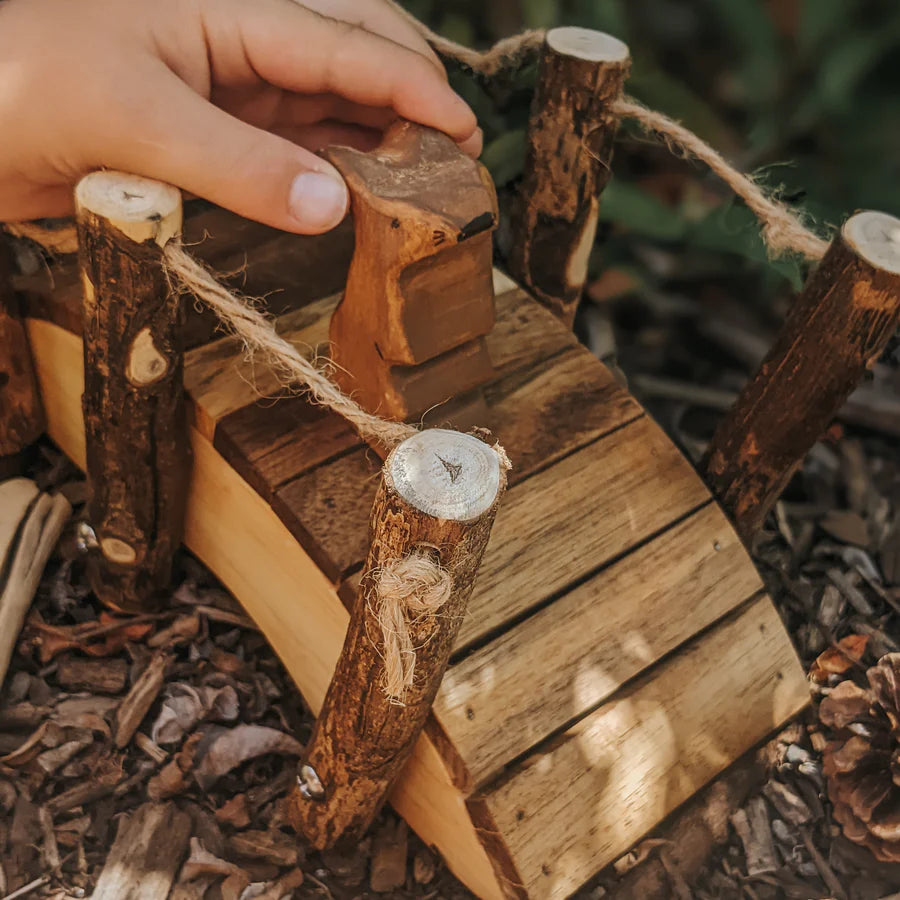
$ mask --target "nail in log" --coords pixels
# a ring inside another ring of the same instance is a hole
[[[9,475],[19,466],[20,454],[44,432],[45,419],[31,357],[27,335],[20,313],[19,302],[10,284],[11,266],[8,249],[0,238],[0,479]]]
[[[610,35],[577,26],[552,29],[546,35],[530,117],[524,175],[512,222],[513,236],[509,259],[510,274],[568,326],[572,325],[587,275],[588,263],[596,232],[600,193],[609,181],[613,142],[619,121],[609,107],[620,97],[630,66],[629,47]]]
[[[180,300],[170,292],[162,265],[162,249],[181,232],[181,194],[175,187],[117,172],[96,172],[81,180],[76,191],[77,223],[84,296],[84,341],[85,387],[83,398],[90,493],[89,516],[100,546],[88,564],[92,587],[106,604],[125,611],[153,608],[158,594],[170,584],[173,555],[181,543],[189,459],[183,388],[182,313]]]
[[[900,219],[879,212],[865,211],[848,219],[791,309],[772,349],[715,433],[705,463],[707,480],[746,541],[751,539],[811,447],[818,440],[869,367],[879,357],[900,323]]]
[[[328,149],[325,156],[340,170],[349,187],[355,224],[355,250],[343,299],[332,318],[330,333],[337,382],[366,408],[388,418],[407,419],[489,380],[493,370],[483,338],[494,324],[491,233],[497,222],[496,194],[484,167],[464,154],[447,135],[403,121],[389,129],[381,146],[370,154],[340,147]]]
[[[386,459],[371,518],[372,543],[342,652],[301,767],[299,785],[292,796],[291,813],[295,826],[318,848],[332,847],[340,838],[357,839],[371,823],[399,775],[428,716],[464,614],[506,480],[505,469],[496,451],[475,437],[434,428],[419,433],[399,445]],[[386,694],[386,650],[379,618],[381,597],[377,589],[380,573],[393,562],[417,553],[427,553],[450,576],[450,596],[434,615],[407,614],[411,643],[416,652],[414,678],[400,705]]]

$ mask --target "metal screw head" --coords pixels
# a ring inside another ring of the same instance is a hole
[[[311,766],[305,764],[301,766],[297,780],[301,795],[306,799],[321,800],[325,798],[325,790],[317,773]]]
[[[84,555],[99,548],[99,543],[95,530],[85,521],[81,521],[76,524],[75,533],[76,550]]]

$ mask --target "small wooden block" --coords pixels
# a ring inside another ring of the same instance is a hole
[[[339,383],[368,409],[396,419],[417,415],[432,405],[487,380],[491,374],[490,362],[479,341],[494,325],[491,233],[497,222],[496,194],[482,166],[465,155],[446,135],[405,122],[390,128],[382,145],[369,155],[349,148],[331,148],[326,155],[344,176],[349,188],[356,227],[356,248],[348,277],[345,295],[331,322],[333,357],[341,368]],[[413,373],[408,367],[429,366]]]

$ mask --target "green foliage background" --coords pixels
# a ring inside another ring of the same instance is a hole
[[[675,117],[805,213],[822,232],[832,229],[857,208],[873,208],[900,215],[900,4],[894,0],[456,0],[404,0],[411,11],[446,36],[479,47],[526,27],[578,24],[610,32],[629,43],[634,63],[626,90],[646,104]],[[601,217],[605,224],[593,263],[596,271],[615,265],[649,289],[659,280],[740,282],[740,290],[769,295],[799,285],[802,275],[799,261],[769,262],[750,213],[698,164],[675,159],[666,151],[626,127],[613,162],[614,177],[603,196]],[[500,187],[513,185],[521,170],[524,131],[534,71],[523,71],[492,99],[463,72],[452,73],[455,86],[475,105],[486,133],[484,159]],[[646,266],[647,252],[663,252],[667,265]]]

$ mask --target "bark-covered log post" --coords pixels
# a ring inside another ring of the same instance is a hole
[[[524,175],[514,211],[512,241],[509,257],[510,274],[567,325],[572,325],[587,275],[589,258],[596,232],[600,194],[610,178],[613,143],[619,121],[611,106],[621,95],[630,66],[629,47],[612,36],[585,28],[563,27],[550,30],[546,35],[529,123]]]
[[[140,177],[110,171],[88,174],[76,188],[77,223],[84,294],[84,342],[85,388],[83,399],[89,488],[89,522],[96,532],[98,548],[89,561],[90,583],[104,604],[130,612],[154,607],[158,594],[170,584],[173,556],[182,539],[189,456],[183,385],[182,306],[179,297],[170,291],[162,264],[163,247],[180,233],[182,218],[181,194],[176,188]]]
[[[43,433],[46,424],[28,341],[18,299],[10,284],[11,268],[9,249],[0,237],[0,480],[14,473],[19,467],[23,451]]]
[[[342,652],[302,764],[291,806],[294,825],[318,848],[332,847],[341,838],[357,839],[370,825],[400,773],[427,718],[459,629],[506,482],[504,457],[477,437],[440,429],[419,432],[395,448],[385,462],[371,518],[371,546]]]
[[[900,219],[878,212],[864,211],[849,218],[794,303],[771,350],[716,431],[704,463],[707,480],[744,539],[750,541],[810,448],[823,434],[841,406],[888,343],[900,323]]]

